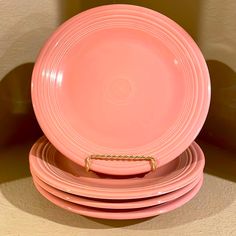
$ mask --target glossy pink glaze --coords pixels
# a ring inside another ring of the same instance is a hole
[[[32,172],[44,182],[52,186],[65,192],[72,193],[81,196],[105,199],[130,199],[151,197],[174,191],[187,185],[196,179],[199,174],[202,173],[205,161],[204,156],[199,146],[195,142],[181,155],[170,163],[160,167],[160,174],[158,169],[155,171],[142,176],[138,175],[134,176],[128,176],[122,179],[117,176],[109,176],[97,174],[93,172],[86,172],[85,169],[74,163],[59,153],[48,141],[44,136],[35,143],[30,152],[30,167]]]
[[[33,178],[33,181],[42,188],[53,195],[66,201],[67,201],[81,205],[91,207],[107,209],[134,209],[148,207],[157,205],[172,201],[185,194],[194,188],[198,183],[202,177],[202,172],[193,182],[186,186],[173,192],[158,196],[150,198],[134,200],[123,200],[113,201],[115,200],[110,201],[105,199],[104,200],[100,199],[87,198],[64,192],[55,188],[40,180],[36,175],[32,174]]]
[[[152,10],[137,6],[113,4],[92,9],[79,14],[66,22],[50,37],[41,51],[34,68],[32,79],[32,100],[35,113],[41,127],[48,138],[59,151],[75,162],[84,167],[86,157],[92,154],[142,155],[155,157],[158,167],[166,164],[181,154],[193,141],[199,132],[205,120],[208,111],[210,98],[210,84],[208,71],[203,56],[195,43],[187,33],[178,25],[168,18]],[[105,161],[95,160],[91,166],[92,170],[103,173],[121,175],[128,175],[148,172],[150,168],[149,162]]]
[[[134,219],[150,217],[162,214],[173,210],[183,205],[189,201],[197,194],[201,187],[203,182],[202,178],[199,183],[190,191],[184,195],[180,197],[175,200],[168,202],[164,204],[139,209],[117,210],[111,210],[101,209],[83,206],[63,200],[51,194],[45,190],[35,183],[35,185],[38,190],[43,196],[56,205],[69,211],[86,216],[95,217],[95,218],[112,219],[122,220],[123,219]]]

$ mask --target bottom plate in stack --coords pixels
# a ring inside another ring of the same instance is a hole
[[[205,162],[203,153],[198,145],[194,143],[182,154],[173,161],[165,165],[150,173],[143,175],[121,177],[117,176],[112,176],[91,172],[86,172],[83,168],[72,162],[56,150],[44,136],[35,143],[30,152],[30,167],[34,183],[39,192],[50,201],[59,206],[68,210],[82,215],[99,218],[112,219],[135,219],[149,217],[161,214],[175,209],[181,206],[193,198],[199,190],[203,181],[203,170]]]
[[[145,218],[154,216],[169,212],[183,205],[192,199],[198,192],[202,186],[203,178],[202,178],[195,187],[187,193],[173,201],[158,205],[144,208],[124,210],[125,209],[103,209],[88,207],[73,203],[69,202],[70,201],[63,200],[53,195],[45,190],[37,184],[35,183],[37,190],[47,199],[56,205],[60,207],[70,211],[76,213],[86,216],[105,219],[117,219],[121,220]]]

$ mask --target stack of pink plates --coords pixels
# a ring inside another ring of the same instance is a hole
[[[178,25],[168,18],[152,10],[132,5],[120,5],[114,4],[91,9],[75,16],[60,26],[48,40],[41,51],[35,65],[32,78],[32,98],[34,110],[39,123],[45,135],[36,142],[30,152],[30,168],[36,188],[47,199],[59,206],[80,214],[99,218],[118,219],[130,219],[148,217],[170,211],[182,205],[194,197],[201,187],[203,180],[204,156],[200,148],[194,141],[202,127],[208,112],[210,100],[210,79],[205,61],[198,47],[189,35]]]

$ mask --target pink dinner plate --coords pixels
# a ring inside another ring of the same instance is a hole
[[[189,201],[197,194],[201,187],[203,182],[203,177],[198,184],[191,190],[189,192],[173,201],[158,205],[145,208],[137,209],[126,209],[122,210],[110,209],[101,209],[90,207],[80,205],[66,201],[53,195],[42,188],[36,183],[34,183],[38,191],[47,199],[56,205],[67,210],[81,215],[88,216],[96,218],[111,219],[134,219],[150,217],[162,214],[173,210],[183,205]]]
[[[48,40],[42,49],[37,59],[32,76],[32,98],[35,114],[42,129],[52,144],[62,153],[76,163],[85,166],[86,158],[92,155],[137,155],[154,157],[158,167],[169,162],[186,150],[196,137],[202,127],[208,111],[210,99],[210,82],[208,70],[204,59],[199,49],[191,37],[175,22],[163,15],[150,9],[131,5],[114,4],[94,8],[78,14],[60,26]],[[120,161],[94,160],[90,168],[97,172],[116,175],[127,175],[143,173],[150,171],[150,163],[146,161]]]
[[[84,168],[73,162],[61,154],[55,148],[45,137],[42,137],[34,144],[29,154],[30,164],[30,168],[34,174],[46,183],[53,187],[66,192],[81,196],[105,199],[133,199],[151,197],[174,191],[187,185],[193,181],[203,170],[205,161],[203,153],[198,145],[194,143],[182,154],[176,159],[152,172],[145,175],[128,176],[124,178],[119,178],[115,176],[100,175],[94,172],[86,172]]]
[[[175,200],[176,199],[187,193],[195,187],[198,183],[202,177],[202,173],[193,182],[186,186],[173,192],[158,196],[150,198],[134,200],[116,200],[118,201],[112,200],[103,200],[99,199],[87,198],[67,193],[57,189],[45,183],[32,173],[33,179],[34,182],[42,188],[53,195],[66,201],[67,201],[81,205],[90,207],[106,209],[134,209],[148,207],[153,206]]]

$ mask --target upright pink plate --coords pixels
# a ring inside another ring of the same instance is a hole
[[[173,210],[183,205],[190,200],[197,194],[201,187],[203,182],[203,178],[191,191],[177,199],[167,203],[155,206],[144,208],[138,209],[116,210],[109,210],[83,206],[63,200],[51,194],[42,188],[36,183],[34,184],[38,190],[43,196],[56,205],[65,209],[72,212],[83,215],[97,218],[110,219],[135,219],[149,217],[154,216],[168,212]]]
[[[210,82],[206,63],[198,47],[189,35],[178,25],[168,18],[152,10],[141,7],[129,5],[118,5],[114,4],[95,8],[85,11],[70,19],[56,30],[46,43],[37,59],[32,78],[32,98],[34,110],[39,123],[44,132],[52,144],[63,154],[81,166],[85,166],[85,159],[91,155],[133,155],[150,156],[155,158],[158,167],[169,162],[181,154],[194,140],[202,127],[208,111],[210,99]],[[150,163],[146,161],[120,161],[92,160],[91,169],[95,171],[109,174],[126,175],[142,173],[150,171]]]

